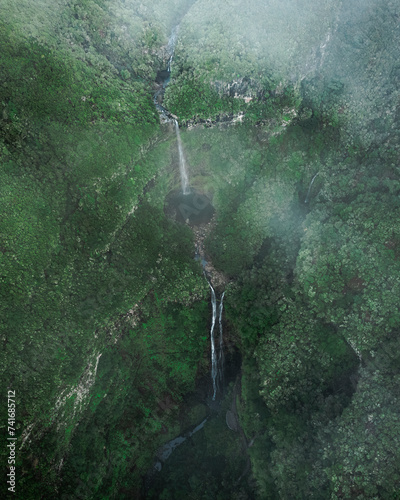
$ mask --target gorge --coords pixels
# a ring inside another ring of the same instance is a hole
[[[396,499],[400,492],[399,355],[400,290],[399,65],[398,60],[400,7],[392,0],[303,0],[230,1],[188,0],[3,0],[0,16],[0,159],[1,375],[3,395],[15,390],[15,415],[3,407],[5,436],[14,431],[16,499],[199,499],[238,500],[314,499]],[[6,444],[1,449],[5,475],[10,473]]]
[[[223,339],[222,318],[224,291],[221,297],[217,314],[216,295],[214,289],[206,274],[205,269],[203,269],[204,275],[207,281],[211,291],[212,321],[210,333],[211,353],[211,374],[213,390],[212,400],[215,401],[217,389],[222,390],[222,386],[224,365]],[[159,73],[158,81],[163,87],[155,92],[154,99],[156,109],[160,112],[162,121],[167,122],[171,121],[171,113],[162,106],[162,96],[170,80],[171,68],[179,25],[173,29],[167,45],[167,52],[169,55],[167,67],[166,71]],[[190,195],[190,190],[189,181],[184,153],[177,119],[172,118],[174,122],[179,154],[179,169],[183,196]],[[196,198],[191,200],[193,206],[202,210],[208,205],[208,199],[203,205],[203,200],[197,201],[200,197],[196,192]],[[217,315],[218,315],[219,335],[219,343],[216,348],[215,336],[214,332]],[[181,438],[177,438],[178,445],[182,442]],[[204,256],[201,256],[204,263]],[[188,222],[189,218],[184,218]]]

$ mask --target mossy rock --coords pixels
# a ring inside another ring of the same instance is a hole
[[[230,410],[229,409],[226,413],[226,423],[230,430],[237,432],[238,430],[238,424],[237,419],[234,413]]]

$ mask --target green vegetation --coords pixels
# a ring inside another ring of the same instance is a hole
[[[329,2],[309,0],[296,7],[286,0],[244,3],[232,1],[41,0],[3,1],[0,25],[0,204],[2,215],[0,234],[0,303],[2,388],[16,390],[17,464],[17,498],[132,498],[301,499],[398,499],[400,494],[400,416],[399,300],[400,292],[398,85],[399,7],[392,2]],[[194,257],[193,230],[166,217],[164,199],[179,186],[176,143],[172,128],[160,125],[153,101],[157,71],[166,68],[168,35],[177,23],[181,24],[164,105],[179,118],[191,186],[211,200],[216,212],[205,241],[207,257],[228,282],[224,304],[226,346],[240,351],[241,366],[230,367],[242,389],[235,399],[241,428],[237,435],[227,428],[224,417],[232,402],[233,385],[228,386],[218,415],[212,414],[205,427],[176,450],[145,493],[143,485],[161,445],[198,425],[206,415],[204,377],[209,377],[209,288]],[[206,120],[211,127],[183,127]],[[235,123],[217,125],[225,117],[235,117]],[[8,421],[3,405],[2,426]]]
[[[208,315],[205,284],[191,256],[193,247],[191,231],[166,220],[161,207],[142,192],[162,167],[162,157],[154,147],[159,142],[158,120],[152,100],[151,86],[161,61],[160,45],[168,40],[162,24],[152,26],[146,17],[134,17],[131,6],[108,2],[60,3],[56,16],[46,1],[39,6],[24,1],[25,18],[12,2],[6,2],[1,23],[2,66],[0,75],[1,129],[0,143],[2,200],[1,267],[2,380],[17,393],[17,435],[24,448],[17,454],[18,498],[53,498],[55,489],[82,497],[115,495],[124,488],[135,489],[140,477],[146,471],[161,438],[160,429],[170,422],[183,393],[192,389],[197,372],[207,369],[202,362],[205,346],[204,326]],[[169,396],[174,402],[169,411],[161,411],[159,403]],[[131,29],[121,34],[121,15]],[[131,439],[140,435],[142,444]],[[135,429],[126,422],[135,420]],[[132,468],[136,479],[130,482]],[[29,17],[37,7],[37,15]]]
[[[210,86],[208,82],[204,82],[191,76],[189,72],[186,72],[173,80],[172,84],[167,87],[164,103],[166,107],[179,117],[183,121],[193,118],[198,119],[204,119],[216,116],[225,113],[234,114],[241,110],[239,101],[228,97],[220,97],[217,91]]]

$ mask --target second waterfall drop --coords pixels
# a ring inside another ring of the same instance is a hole
[[[212,322],[210,334],[211,346],[211,372],[213,387],[213,393],[212,400],[215,401],[219,380],[221,384],[220,390],[222,390],[223,373],[224,365],[223,342],[222,320],[223,300],[225,292],[222,295],[218,310],[219,326],[219,343],[218,348],[219,352],[217,356],[217,349],[215,343],[215,333],[214,333],[217,314],[216,294],[211,284],[209,283],[211,291],[212,313]]]
[[[221,297],[219,308],[219,330],[220,334],[219,339],[219,344],[218,367],[218,372],[219,378],[221,385],[221,391],[223,387],[224,373],[224,365],[225,361],[223,347],[223,332],[222,323],[223,301],[225,293],[224,291]]]

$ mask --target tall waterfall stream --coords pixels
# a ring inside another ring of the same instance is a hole
[[[217,301],[215,291],[210,282],[208,282],[211,290],[212,312],[212,322],[210,334],[211,344],[211,365],[212,367],[211,372],[213,387],[213,393],[212,400],[215,401],[217,390],[222,391],[223,387],[224,354],[223,349],[223,339],[222,318],[224,291],[221,297],[219,306],[217,309]],[[218,316],[219,328],[219,338],[218,347],[216,347],[215,334],[215,325],[217,316]]]
[[[164,91],[170,80],[171,67],[179,26],[176,26],[173,30],[168,42],[167,49],[169,56],[167,67],[168,76],[164,80],[162,84],[162,88],[155,93],[154,98],[154,103],[157,109],[162,116],[165,122],[174,122],[179,154],[179,166],[181,181],[182,191],[184,195],[190,194],[189,180],[183,148],[180,133],[178,120],[164,107],[158,102],[158,97],[163,94]]]
[[[217,301],[216,293],[204,270],[204,274],[211,289],[212,321],[210,334],[211,346],[211,367],[212,389],[212,401],[215,401],[218,392],[222,394],[223,390],[225,357],[224,355],[223,332],[222,320],[224,292],[222,293],[218,306]],[[184,152],[180,134],[178,121],[159,101],[159,96],[162,95],[170,80],[171,65],[179,27],[178,25],[172,32],[167,46],[167,50],[169,57],[166,71],[168,75],[162,82],[162,88],[157,91],[154,95],[154,103],[156,108],[165,122],[174,122],[179,154],[179,166],[182,190],[183,195],[190,194],[189,178],[187,170]],[[177,447],[202,428],[208,420],[208,416],[190,432],[185,435],[177,437],[163,445],[159,450],[157,455],[158,459],[154,466],[155,470],[160,471],[163,463]],[[215,329],[218,317],[218,324],[219,334],[216,339]]]
[[[186,195],[190,194],[189,181],[184,154],[183,149],[181,138],[180,136],[179,125],[177,120],[173,120],[175,121],[175,127],[178,146],[179,156],[179,164],[181,181],[182,189],[183,194]]]
[[[216,395],[218,390],[222,390],[224,361],[222,319],[224,291],[221,297],[219,306],[217,308],[217,301],[215,291],[207,277],[206,278],[211,290],[212,316],[212,324],[210,333],[211,341],[211,373],[213,389],[213,393],[212,400],[215,401]],[[184,195],[190,194],[189,180],[178,121],[171,113],[158,102],[158,97],[163,91],[168,84],[170,80],[171,65],[173,57],[179,26],[173,30],[167,45],[167,49],[169,56],[166,73],[169,75],[163,80],[162,89],[158,90],[154,96],[154,104],[166,122],[174,121],[179,155],[179,166],[182,190]],[[215,328],[217,317],[219,330],[218,342],[218,346],[216,345]]]
[[[318,171],[313,177],[310,183],[307,194],[306,198],[304,202],[304,203],[308,203],[308,201],[312,186],[315,180],[319,173]]]

